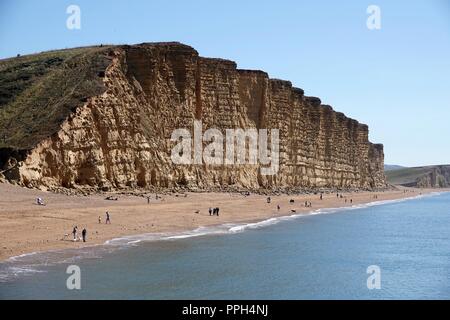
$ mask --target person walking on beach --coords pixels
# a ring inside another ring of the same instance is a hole
[[[77,237],[77,227],[76,225],[73,229],[72,233],[73,235],[73,240],[76,241]]]
[[[147,196],[147,204],[151,203],[150,202],[150,198],[151,197]]]
[[[98,223],[101,224],[101,216],[99,216],[98,219]]]
[[[269,197],[267,197],[267,203],[270,203],[271,202],[271,198]]]
[[[218,217],[219,215],[219,207],[215,208],[217,209],[216,213]]]
[[[323,193],[321,193],[320,196],[320,200],[323,200]]]
[[[277,205],[277,209],[279,212],[280,209],[280,205]]]
[[[83,242],[86,242],[86,238],[87,230],[84,228],[82,231],[82,236]]]
[[[110,215],[108,211],[106,213],[106,219],[105,224],[109,224],[107,223],[111,224],[110,217]]]
[[[209,207],[209,214],[211,217],[212,213],[212,209],[213,208]]]

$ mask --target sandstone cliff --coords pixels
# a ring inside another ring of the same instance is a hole
[[[360,188],[369,189],[385,187],[383,145],[370,143],[368,139],[368,127],[321,103],[319,98],[305,96],[303,90],[293,87],[289,81],[270,79],[264,71],[238,70],[235,62],[221,59],[203,58],[191,47],[177,43],[155,43],[130,46],[112,46],[61,51],[0,61],[0,70],[3,75],[0,80],[0,171],[10,181],[31,187],[99,188],[103,190],[131,188],[168,188],[181,187],[193,189],[233,188]],[[170,156],[174,143],[170,141],[172,131],[180,127],[192,130],[194,119],[203,121],[203,129],[254,128],[280,129],[280,170],[275,176],[260,175],[259,165],[173,165]],[[21,75],[30,69],[34,71],[22,80]],[[42,67],[43,54],[48,63]],[[35,64],[41,66],[38,73]]]

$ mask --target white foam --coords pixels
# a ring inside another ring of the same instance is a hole
[[[364,204],[355,204],[350,207],[324,208],[314,210],[307,212],[283,216],[269,218],[261,221],[244,223],[229,223],[213,226],[202,226],[192,230],[178,232],[156,233],[149,233],[122,237],[109,240],[102,245],[98,245],[80,249],[52,250],[53,251],[27,253],[9,258],[6,262],[0,264],[0,282],[7,281],[21,275],[28,275],[43,271],[37,268],[47,265],[72,262],[79,259],[88,258],[101,258],[102,253],[110,252],[119,248],[124,248],[128,246],[134,246],[142,242],[161,241],[175,241],[194,237],[225,234],[234,234],[246,231],[246,230],[264,228],[285,221],[313,215],[324,214],[329,214],[344,211],[361,209],[369,207],[395,203],[416,199],[440,195],[449,192],[434,192],[407,198],[376,201]],[[95,253],[92,250],[94,247],[98,249]]]
[[[369,207],[396,203],[420,198],[436,196],[447,192],[434,192],[400,199],[384,200],[376,201],[363,204],[356,204],[349,207],[323,208],[301,213],[270,218],[255,222],[229,224],[229,223],[216,226],[202,226],[194,230],[168,233],[150,233],[131,236],[127,236],[113,239],[106,241],[104,245],[133,245],[142,242],[173,240],[177,240],[208,235],[227,234],[239,233],[249,229],[257,229],[267,227],[283,221],[290,220],[312,215],[337,213],[337,212],[360,209]]]
[[[33,274],[46,272],[44,270],[40,270],[32,266],[29,266],[25,265],[23,266],[9,266],[0,269],[0,282],[5,282],[9,280],[23,276],[31,275]]]
[[[30,252],[32,253],[27,253],[11,257],[6,260],[6,261],[13,262],[19,260],[19,259],[35,255],[39,252]]]
[[[117,238],[112,239],[105,242],[105,245],[111,245],[115,246],[126,245],[134,245],[144,241],[148,242],[152,241],[175,240],[214,234],[223,234],[227,233],[227,228],[228,224],[222,224],[224,225],[204,227],[202,226],[196,229],[187,231],[178,232],[156,233],[149,233],[123,237]]]

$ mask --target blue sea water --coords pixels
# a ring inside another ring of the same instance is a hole
[[[266,220],[260,223],[218,226],[177,234],[144,235],[112,240],[105,245],[79,250],[69,250],[27,255],[0,264],[0,299],[260,299],[450,299],[450,192],[402,201],[377,203],[346,209],[316,211],[308,215]],[[77,264],[81,271],[81,290],[67,290],[67,266]],[[367,268],[373,265],[379,266],[381,288],[369,290],[367,286]]]

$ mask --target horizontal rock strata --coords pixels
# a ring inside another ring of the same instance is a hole
[[[293,87],[291,82],[269,78],[266,72],[250,70],[238,70],[235,61],[200,57],[193,48],[179,43],[154,43],[129,46],[115,46],[96,51],[96,56],[103,55],[108,63],[96,71],[95,85],[97,89],[92,95],[85,97],[65,115],[54,132],[47,133],[45,137],[25,146],[8,144],[11,131],[5,133],[4,144],[0,151],[0,170],[6,179],[31,187],[98,188],[104,190],[122,189],[139,187],[148,189],[181,187],[191,189],[204,189],[232,187],[249,189],[298,188],[356,188],[371,189],[385,187],[383,145],[370,143],[368,139],[368,127],[321,103],[319,98],[305,96],[303,90]],[[175,143],[170,140],[173,129],[184,128],[192,131],[194,120],[201,120],[203,129],[216,128],[223,132],[230,128],[279,129],[280,147],[279,172],[274,175],[261,175],[259,164],[222,165],[177,165],[172,162],[170,156]]]

